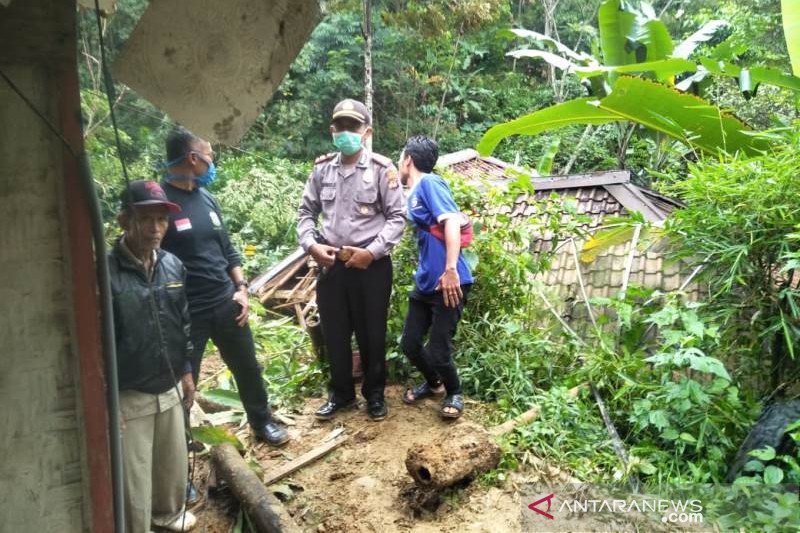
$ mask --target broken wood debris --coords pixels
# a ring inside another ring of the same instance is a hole
[[[322,457],[348,440],[348,435],[339,436],[338,435],[331,440],[325,441],[302,455],[287,463],[273,472],[266,475],[263,483],[267,486],[274,483]]]

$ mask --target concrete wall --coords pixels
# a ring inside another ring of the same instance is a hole
[[[89,530],[88,478],[84,446],[79,362],[73,306],[67,215],[64,199],[64,152],[60,141],[0,78],[0,532],[65,532]],[[64,88],[59,86],[59,61],[74,55],[74,6],[68,2],[15,0],[7,7],[0,6],[0,69],[60,128],[59,104]]]

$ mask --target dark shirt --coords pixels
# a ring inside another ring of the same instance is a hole
[[[192,352],[192,345],[190,341],[190,319],[184,287],[185,270],[176,257],[162,250],[157,251],[151,273],[147,273],[140,262],[131,256],[119,238],[109,255],[109,267],[112,292],[119,390],[134,390],[151,394],[160,394],[170,390],[183,375],[191,371],[189,359]]]
[[[229,273],[235,267],[241,265],[241,257],[231,244],[229,236],[222,222],[221,209],[215,198],[203,188],[195,188],[190,192],[174,186],[167,181],[162,181],[162,186],[169,200],[181,206],[182,212],[170,214],[169,228],[162,242],[161,247],[177,256],[183,263],[187,271],[187,295],[191,314],[198,313],[212,308],[232,298],[235,288]]]

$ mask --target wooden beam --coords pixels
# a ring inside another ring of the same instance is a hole
[[[298,470],[322,457],[345,442],[348,438],[347,435],[339,438],[323,443],[279,468],[275,471],[269,474],[265,475],[264,485],[270,485],[288,476]]]
[[[535,191],[577,188],[600,186],[628,183],[630,180],[630,173],[627,171],[612,171],[599,173],[585,174],[570,176],[561,176],[548,179],[533,179],[532,184]]]

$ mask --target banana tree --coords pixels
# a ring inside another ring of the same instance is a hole
[[[753,153],[765,148],[765,141],[747,134],[748,127],[734,117],[706,101],[689,94],[682,94],[674,89],[676,76],[680,74],[698,74],[698,65],[688,59],[701,44],[707,41],[726,23],[718,20],[710,21],[678,45],[674,44],[664,23],[658,19],[650,6],[642,2],[640,9],[634,9],[618,0],[605,0],[598,10],[599,46],[594,55],[578,52],[550,38],[532,31],[519,29],[509,31],[510,35],[531,39],[547,49],[521,49],[508,54],[516,58],[540,58],[557,68],[580,77],[593,97],[565,102],[494,127],[487,131],[477,147],[483,153],[490,153],[501,139],[511,135],[533,135],[546,130],[570,124],[599,124],[617,121],[620,125],[618,155],[620,166],[624,166],[624,157],[633,129],[639,124],[656,133],[658,144],[666,135],[699,150],[713,152],[720,151]],[[714,75],[749,77],[751,85],[764,82],[800,90],[800,79],[763,67],[744,70],[730,63],[708,60],[701,65],[703,76]],[[619,91],[618,83],[623,83],[625,90]],[[677,88],[687,89],[691,82]]]

